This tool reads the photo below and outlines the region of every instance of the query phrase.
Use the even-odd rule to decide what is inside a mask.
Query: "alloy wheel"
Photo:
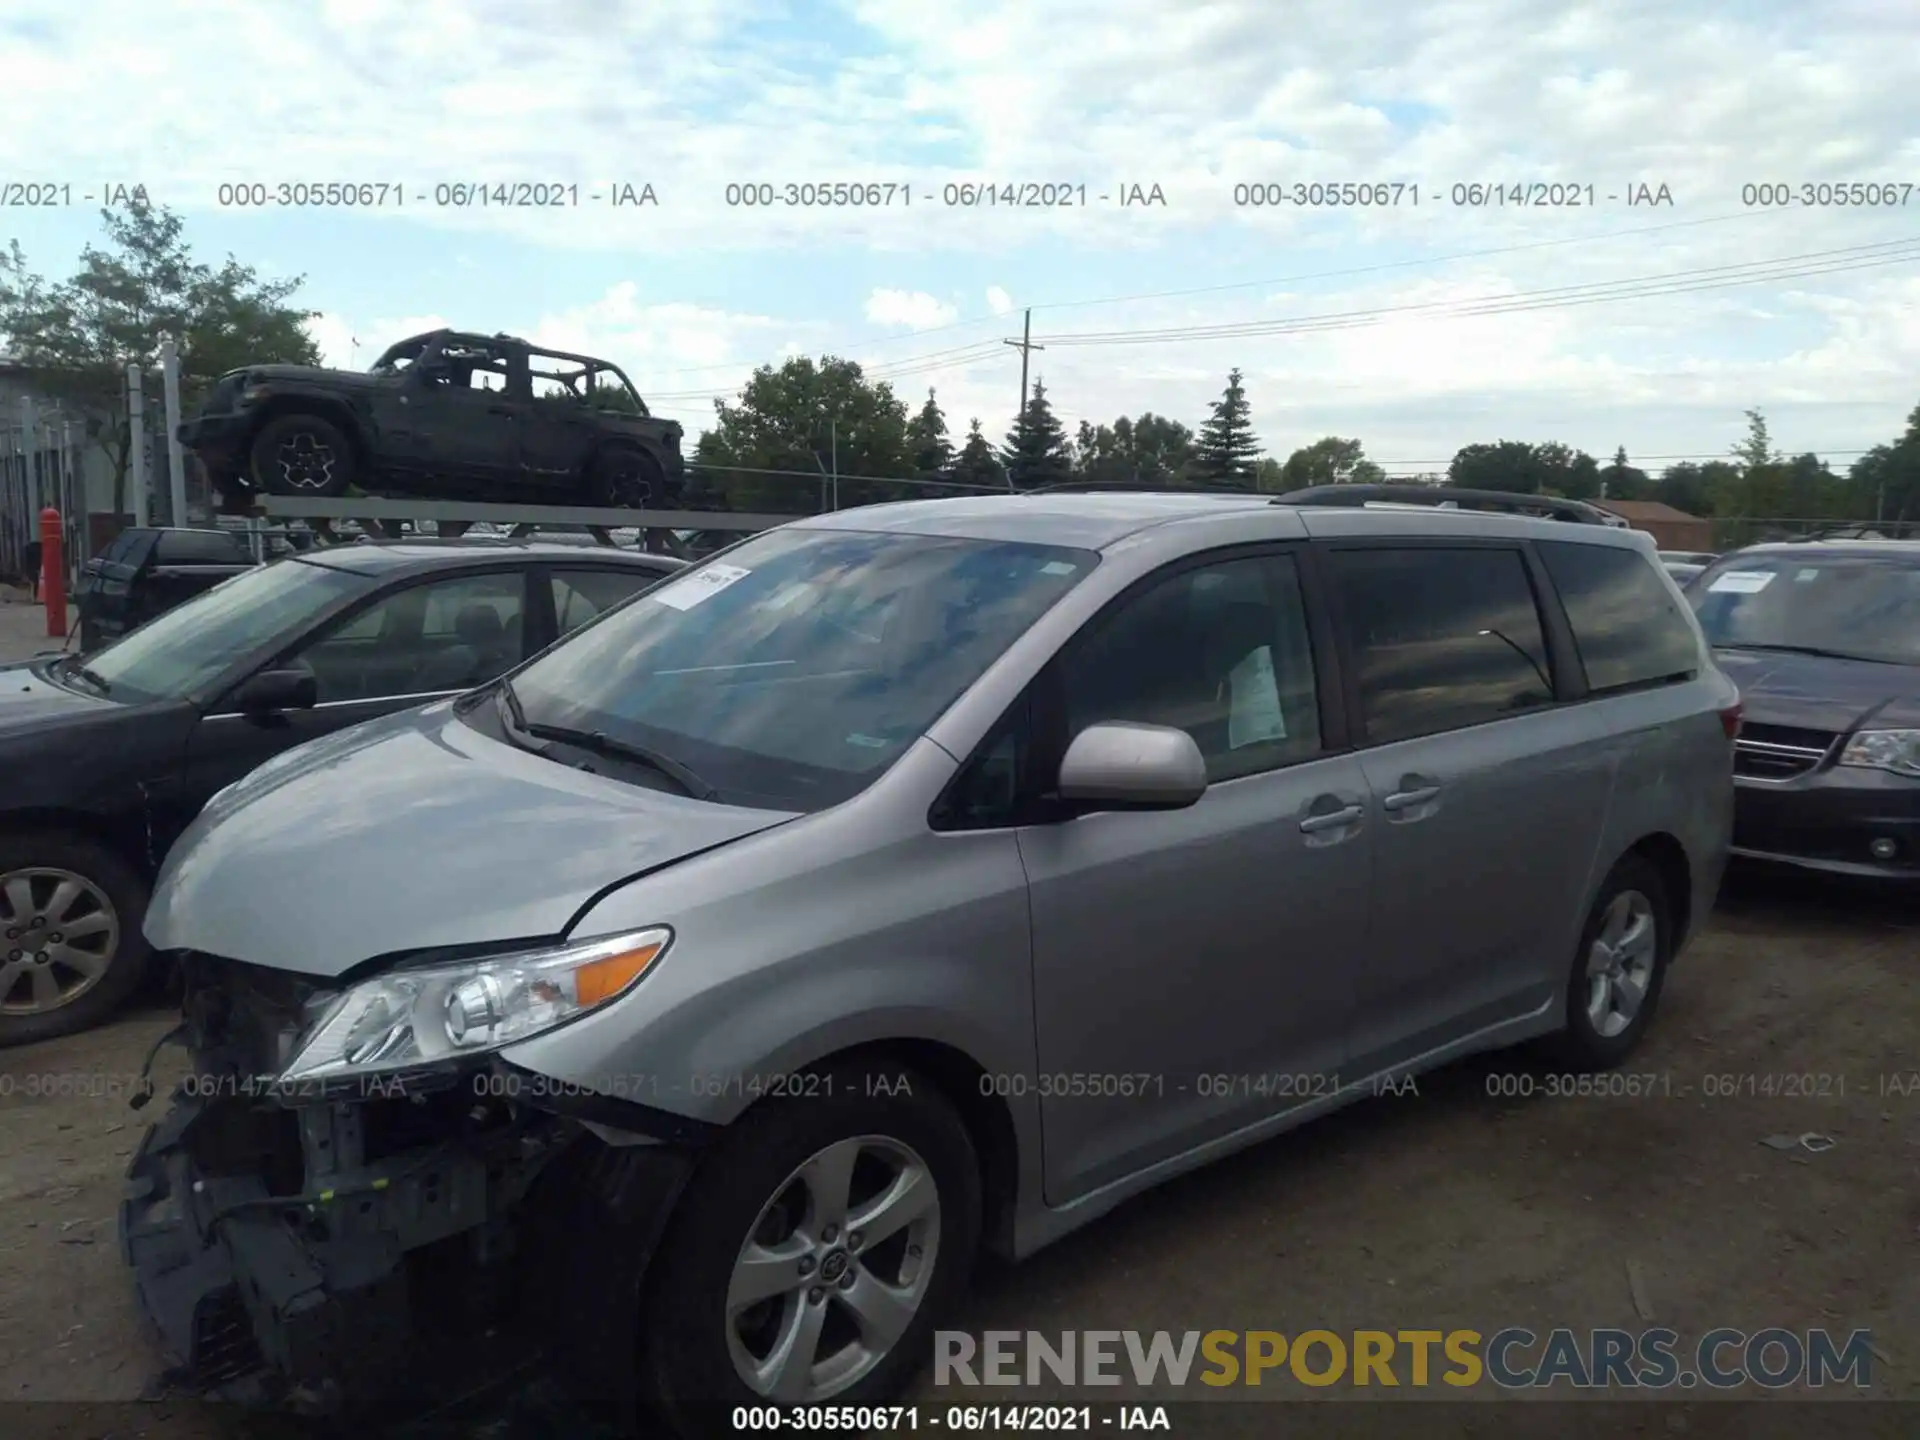
[[[44,1013],[68,1005],[95,986],[106,975],[118,947],[120,928],[117,912],[102,888],[83,876],[60,868],[32,867],[0,873],[0,1013],[15,1015]]]
[[[756,1393],[781,1403],[798,1404],[824,1400],[856,1384],[885,1359],[913,1321],[932,1284],[940,1237],[940,1199],[932,1170],[914,1149],[892,1138],[870,1135],[834,1141],[797,1167],[761,1211],[734,1261],[725,1304],[727,1343],[738,1376]]]
[[[335,462],[333,447],[306,431],[300,431],[281,442],[277,451],[277,461],[282,479],[289,488],[304,490],[323,490],[332,482]]]
[[[1658,932],[1651,902],[1638,890],[1624,889],[1610,903],[1589,950],[1586,972],[1588,987],[1587,1015],[1596,1034],[1606,1039],[1619,1035],[1631,1025],[1644,1004],[1652,979],[1657,956]]]

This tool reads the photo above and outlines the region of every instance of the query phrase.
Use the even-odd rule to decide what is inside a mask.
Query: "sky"
[[[798,354],[851,356],[916,407],[933,388],[957,438],[974,416],[999,440],[1019,404],[1021,326],[1031,311],[1031,369],[1070,428],[1149,410],[1198,426],[1237,366],[1266,452],[1279,456],[1326,434],[1356,437],[1395,475],[1439,470],[1468,442],[1553,439],[1645,466],[1724,456],[1757,406],[1787,452],[1817,451],[1838,464],[1900,433],[1920,391],[1920,0],[1628,0],[1585,6],[1530,0],[1277,6],[1269,0],[458,0],[204,0],[190,7],[131,0],[7,0],[0,21],[0,229],[42,274],[68,274],[112,186],[136,184],[182,216],[196,252],[292,277],[329,363],[363,367],[391,340],[444,323],[604,355],[625,367],[655,410],[698,432],[756,368]]]

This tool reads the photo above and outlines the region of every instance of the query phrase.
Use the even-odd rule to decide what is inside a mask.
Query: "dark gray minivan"
[[[143,1304],[189,1373],[232,1394],[267,1385],[346,1409],[419,1382],[418,1343],[524,1320],[592,1393],[690,1436],[718,1433],[741,1405],[882,1401],[905,1385],[982,1249],[1023,1257],[1148,1187],[1457,1056],[1533,1040],[1582,1071],[1618,1065],[1645,1035],[1670,964],[1709,910],[1728,855],[1738,698],[1647,537],[1600,524],[1484,512],[1473,492],[1435,491],[1461,508],[1368,506],[1358,485],[1298,496],[1044,493],[883,505],[810,518],[755,537],[610,612],[486,688],[298,748],[220,794],[173,852],[146,921],[151,943],[181,957],[195,1074],[139,1148],[121,1226]]]

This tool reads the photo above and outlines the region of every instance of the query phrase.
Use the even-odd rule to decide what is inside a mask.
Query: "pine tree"
[[[1236,367],[1230,373],[1229,382],[1221,399],[1212,406],[1210,418],[1202,425],[1196,444],[1194,473],[1203,483],[1236,485],[1253,489],[1260,446],[1251,429],[1250,408],[1242,383],[1242,372]]]
[[[954,450],[948,438],[948,428],[943,414],[936,402],[935,391],[930,388],[924,405],[908,424],[907,435],[914,459],[915,470],[919,478],[937,478],[953,464]]]
[[[1067,481],[1071,475],[1071,453],[1064,428],[1047,402],[1044,384],[1036,378],[1031,397],[1009,434],[1000,456],[1015,488],[1031,489]]]
[[[972,420],[967,438],[952,464],[948,477],[955,482],[1000,488],[1007,485],[1006,473],[990,442],[984,437],[978,417]]]

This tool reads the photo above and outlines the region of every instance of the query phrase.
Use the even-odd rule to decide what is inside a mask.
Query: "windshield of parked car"
[[[154,619],[84,660],[87,679],[76,683],[106,686],[109,697],[134,702],[185,698],[238,662],[287,632],[296,630],[338,599],[361,592],[372,584],[366,577],[297,559],[288,559],[245,571]]]
[[[1072,548],[897,534],[802,528],[777,530],[745,543],[717,562],[693,569],[590,624],[511,679],[528,727],[564,727],[664,754],[694,773],[725,803],[811,811],[851,798],[886,770],[1010,644],[1099,563],[1096,553]]]
[[[1920,557],[1806,555],[1733,557],[1694,581],[1688,593],[1709,641],[1719,647],[1800,650],[1896,664],[1920,665]]]

